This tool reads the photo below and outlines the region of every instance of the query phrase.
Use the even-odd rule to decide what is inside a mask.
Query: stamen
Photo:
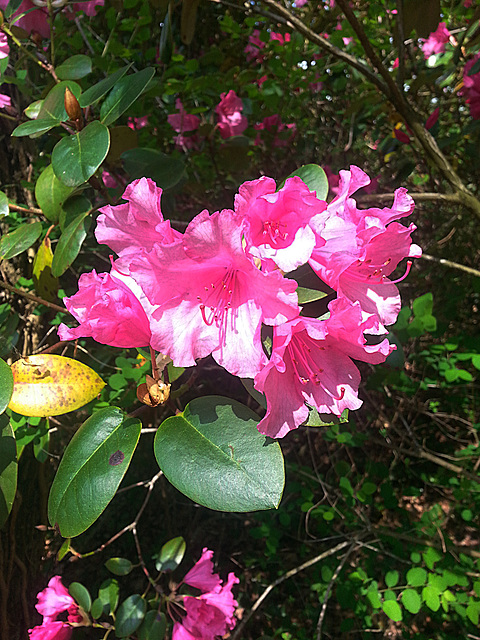
[[[407,263],[406,270],[403,276],[394,281],[391,281],[392,284],[395,284],[400,282],[407,277],[410,271],[412,265],[412,261],[408,259]]]
[[[342,400],[345,394],[345,387],[341,387],[340,390],[340,397],[332,396],[333,398],[334,399],[338,401]]]

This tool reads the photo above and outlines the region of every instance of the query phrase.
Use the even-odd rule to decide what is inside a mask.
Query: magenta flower
[[[133,130],[138,130],[145,127],[146,126],[148,126],[148,116],[144,116],[140,117],[129,117],[127,122],[127,126]]]
[[[260,39],[260,31],[256,28],[249,37],[249,41],[247,45],[244,49],[246,56],[247,61],[249,62],[255,59],[259,63],[263,60],[264,56],[260,54],[260,50],[264,48],[267,44]]]
[[[8,40],[6,34],[0,31],[0,59],[2,59],[6,58],[9,54],[9,47]]]
[[[330,319],[324,320],[300,317],[274,328],[272,351],[270,361],[255,378],[255,388],[266,395],[268,412],[258,425],[259,432],[274,438],[281,438],[307,420],[309,411],[305,403],[316,408],[318,412],[339,415],[346,409],[358,409],[362,403],[358,396],[360,373],[350,358],[377,364],[383,361],[394,348],[385,338],[380,344],[367,345],[363,333],[372,329],[372,321],[362,319],[362,312],[359,303],[352,303],[344,298],[329,303]]]
[[[9,95],[3,94],[0,93],[0,108],[10,107],[11,105],[11,99]]]
[[[78,283],[79,291],[72,296],[63,299],[66,307],[80,324],[78,327],[70,328],[63,324],[58,327],[58,334],[61,340],[71,340],[83,337],[91,337],[101,344],[125,348],[149,346],[151,339],[150,321],[145,309],[148,309],[151,315],[153,309],[133,279],[120,273],[113,268],[111,274],[106,273],[98,274],[94,271],[81,275]]]
[[[242,115],[243,105],[241,100],[232,89],[227,93],[222,93],[220,97],[221,99],[220,103],[216,106],[215,111],[218,117],[218,121],[217,126],[223,139],[239,135],[247,128],[248,124],[247,118]]]
[[[81,622],[82,618],[78,606],[62,583],[60,576],[55,576],[50,579],[47,587],[37,595],[38,602],[36,606],[37,611],[43,616],[43,621],[41,626],[36,626],[28,631],[30,640],[69,640],[72,634],[72,627],[65,622],[55,620],[62,612],[68,612],[68,622],[75,623]]]
[[[443,53],[445,50],[450,37],[450,33],[446,27],[446,23],[441,21],[435,31],[430,34],[427,40],[423,43],[422,49],[425,59],[427,59],[434,54]]]
[[[44,39],[50,36],[50,27],[48,23],[48,11],[46,8],[47,4],[46,1],[44,7],[38,7],[30,0],[23,0],[11,19],[15,25],[24,29],[27,33],[38,32]],[[18,20],[15,21],[15,16],[29,10],[30,9],[36,9]],[[9,0],[0,0],[0,8],[3,12],[8,4]]]
[[[243,183],[235,197],[235,211],[240,224],[243,220],[246,224],[245,234],[248,251],[255,257],[264,260],[272,260],[283,272],[288,272],[307,262],[318,240],[310,225],[312,218],[316,216],[318,231],[323,213],[327,206],[326,202],[318,199],[315,192],[311,192],[299,177],[288,178],[282,188],[277,192],[274,179],[263,177],[258,180]]]
[[[480,119],[480,71],[470,76],[469,73],[473,66],[478,60],[480,57],[480,53],[479,53],[465,65],[463,78],[464,86],[463,92],[466,97],[466,101],[469,106],[471,116],[475,119]]]
[[[295,281],[281,277],[280,272],[262,273],[245,253],[242,244],[242,230],[233,211],[224,210],[210,215],[205,211],[196,216],[186,229],[183,244],[156,245],[153,251],[131,261],[130,272],[157,310],[153,313],[152,332],[152,346],[172,359],[175,365],[185,367],[194,365],[196,359],[212,354],[215,360],[233,374],[242,377],[254,377],[265,360],[260,337],[261,323],[276,325],[294,317],[298,311]]]
[[[183,582],[198,589],[202,592],[198,597],[183,595],[183,600],[186,616],[180,621],[175,622],[172,634],[172,640],[213,640],[218,637],[222,637],[229,631],[233,629],[236,623],[235,610],[237,603],[233,596],[232,587],[240,581],[233,572],[229,573],[227,581],[224,585],[218,575],[213,573],[212,552],[204,547],[202,557],[186,575]]]
[[[319,234],[325,242],[324,246],[317,245],[313,251],[309,263],[320,278],[336,291],[339,295],[360,303],[364,316],[375,317],[375,330],[371,329],[370,333],[386,333],[385,325],[394,323],[400,309],[400,298],[396,284],[387,278],[403,258],[421,256],[420,247],[412,244],[410,235],[417,228],[412,223],[408,228],[392,221],[410,214],[414,206],[413,201],[404,188],[396,189],[393,208],[358,210],[351,194],[360,188],[368,185],[370,181],[367,175],[357,167],[352,166],[350,171],[340,171],[339,195],[328,205],[327,211],[330,215]]]
[[[115,206],[107,205],[100,209],[101,214],[98,218],[95,234],[98,242],[107,245],[120,256],[137,253],[141,249],[149,252],[156,243],[172,243],[181,239],[182,235],[171,228],[169,220],[165,221],[161,209],[161,203],[162,189],[156,186],[155,182],[148,178],[141,178],[128,185],[122,197],[128,203]]]
[[[296,124],[294,123],[286,124],[281,122],[281,117],[277,114],[265,117],[263,121],[254,125],[254,129],[258,131],[267,131],[273,138],[272,146],[277,147],[284,147],[290,144],[296,133]],[[260,145],[261,138],[260,133],[255,140],[256,145]],[[289,131],[291,132],[287,137],[278,135],[279,133]]]
[[[277,42],[281,45],[283,45],[291,40],[291,37],[289,33],[283,34],[275,32],[271,31],[273,32],[270,32],[270,41],[275,41]]]
[[[167,118],[168,122],[179,135],[173,139],[178,147],[190,149],[190,148],[194,148],[198,145],[199,139],[196,135],[192,136],[184,136],[183,133],[190,132],[197,130],[200,125],[200,118],[195,115],[186,113],[184,109],[181,101],[177,98],[175,105],[179,112],[178,114],[170,114]]]

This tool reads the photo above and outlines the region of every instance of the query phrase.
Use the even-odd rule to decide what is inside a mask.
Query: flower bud
[[[171,385],[163,383],[161,380],[156,381],[155,379],[148,375],[146,375],[146,383],[142,383],[137,389],[137,398],[144,404],[153,407],[165,404],[169,398]]]
[[[65,90],[64,101],[65,109],[69,118],[74,121],[82,119],[82,110],[77,99],[67,86]]]

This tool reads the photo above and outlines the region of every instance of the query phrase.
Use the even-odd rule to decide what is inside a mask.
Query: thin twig
[[[317,631],[316,640],[321,640],[322,634],[322,628],[325,615],[329,598],[334,585],[347,559],[352,552],[356,548],[357,544],[352,544],[343,557],[337,566],[328,585],[322,604],[321,610],[317,625]]]
[[[442,258],[438,258],[434,256],[424,253],[421,257],[423,259],[438,263],[445,266],[466,272],[480,278],[480,271],[476,269],[448,260]]]
[[[27,292],[25,292],[3,281],[0,281],[0,286],[15,294],[16,294],[38,304],[41,304],[50,308],[57,311],[67,315],[71,315],[69,311],[65,308],[59,306]]]

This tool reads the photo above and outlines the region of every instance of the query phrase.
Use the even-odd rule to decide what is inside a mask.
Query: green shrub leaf
[[[123,78],[117,82],[103,104],[100,111],[100,120],[105,125],[109,125],[116,121],[143,92],[147,87],[155,73],[154,67],[148,67],[136,73]]]
[[[8,260],[22,253],[35,243],[42,231],[42,224],[39,222],[35,222],[31,224],[26,223],[21,225],[13,232],[3,235],[0,240],[0,259]]]
[[[132,634],[138,629],[144,618],[146,610],[146,602],[139,594],[133,594],[124,601],[122,602],[117,611],[115,623],[115,634],[117,638],[123,638]]]
[[[15,438],[13,430],[7,415],[4,414],[0,416],[0,514],[0,529],[4,525],[11,511],[16,492],[17,482],[17,450]]]

